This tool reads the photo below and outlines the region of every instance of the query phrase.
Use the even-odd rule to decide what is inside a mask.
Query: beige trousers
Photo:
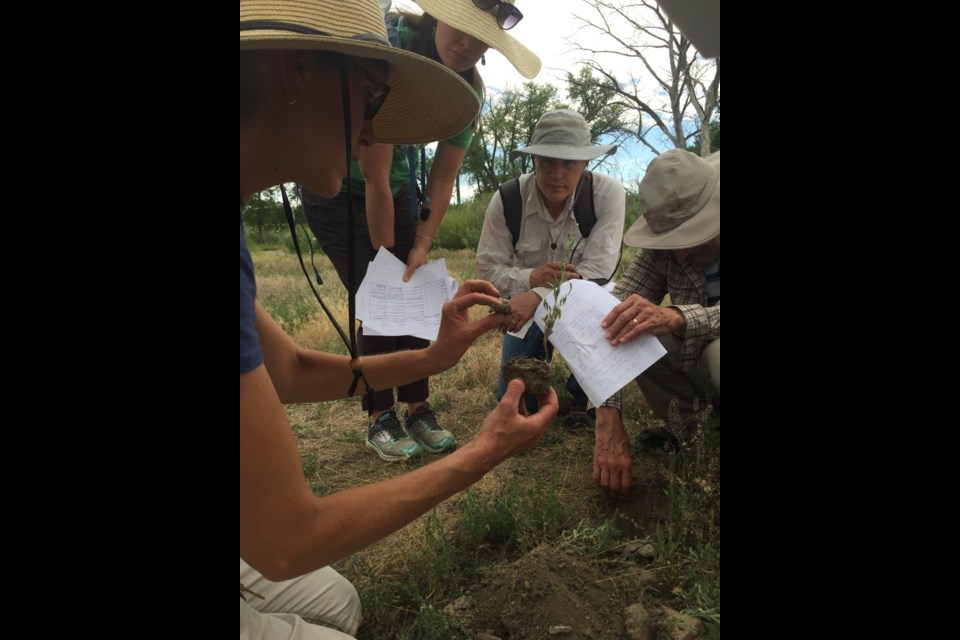
[[[295,579],[277,583],[269,581],[240,559],[240,582],[249,589],[265,598],[261,599],[248,593],[244,594],[246,599],[240,599],[240,640],[346,640],[354,637],[361,621],[361,610],[359,596],[352,584],[332,568],[327,567]]]
[[[709,343],[702,353],[699,369],[683,372],[680,367],[680,341],[671,333],[658,338],[668,353],[635,379],[655,416],[667,421],[670,402],[676,398],[682,424],[687,425],[692,419],[694,411],[694,399],[698,400],[701,411],[710,399],[720,399],[720,338]]]

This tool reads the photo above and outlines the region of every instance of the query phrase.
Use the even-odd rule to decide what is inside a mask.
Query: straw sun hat
[[[382,60],[389,64],[390,70],[385,81],[392,89],[373,123],[377,141],[385,143],[423,143],[449,138],[466,128],[478,115],[480,104],[476,92],[456,74],[443,66],[416,54],[390,47],[378,0],[240,0],[240,50],[267,49],[332,51],[351,56]],[[339,93],[339,83],[330,90]]]
[[[507,58],[520,74],[529,79],[536,77],[541,69],[540,58],[500,27],[496,19],[496,7],[492,10],[484,10],[477,7],[472,0],[414,0],[424,11],[439,21],[478,39],[499,52]],[[504,0],[504,4],[515,4],[515,2]]]

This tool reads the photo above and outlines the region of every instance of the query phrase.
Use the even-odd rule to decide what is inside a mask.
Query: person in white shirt
[[[519,187],[522,206],[518,236],[515,241],[505,216],[502,189],[493,196],[487,209],[476,258],[477,276],[496,286],[504,297],[510,297],[511,321],[503,328],[513,333],[525,325],[561,274],[561,266],[566,265],[567,277],[589,279],[605,285],[613,276],[620,252],[625,216],[625,188],[618,179],[585,171],[589,160],[616,152],[616,145],[592,145],[589,125],[580,114],[568,108],[545,112],[536,125],[530,146],[512,151],[511,159],[522,153],[533,155],[534,171],[520,176]],[[552,345],[545,349],[542,331],[533,323],[522,338],[506,333],[502,340],[502,364],[512,357],[525,356],[548,360],[552,354]],[[565,384],[573,399],[567,422],[592,426],[594,420],[587,413],[587,396],[572,374]],[[586,238],[573,211],[580,189],[592,189],[596,221]],[[501,373],[497,398],[503,397],[506,387]],[[536,410],[536,403],[528,400],[528,410]]]

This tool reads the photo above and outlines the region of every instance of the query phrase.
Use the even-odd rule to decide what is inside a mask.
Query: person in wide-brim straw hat
[[[434,239],[449,206],[458,172],[473,139],[475,124],[438,140],[428,179],[418,186],[416,178],[420,158],[414,149],[388,145],[365,148],[354,168],[350,182],[345,182],[334,198],[323,198],[305,188],[301,193],[305,218],[349,293],[356,294],[380,248],[385,247],[408,266],[403,278],[408,281],[419,267],[426,264]],[[386,16],[387,31],[392,45],[442,64],[473,86],[481,100],[485,88],[477,65],[491,46],[500,51],[528,78],[540,71],[540,59],[505,32],[523,17],[514,4],[472,0],[423,0],[419,3],[426,13],[410,11],[389,12]],[[404,460],[424,452],[439,454],[456,446],[456,434],[443,427],[444,418],[430,405],[430,382],[427,377],[399,387],[382,387],[364,397],[361,406],[367,446],[386,462]],[[425,338],[412,335],[384,336],[361,327],[357,335],[361,356],[423,348],[430,344]],[[424,83],[423,94],[442,98],[443,88]],[[343,241],[350,227],[353,233],[353,242],[347,246]],[[355,213],[351,227],[350,207]]]
[[[524,77],[531,79],[537,76],[541,68],[541,62],[538,56],[509,34],[501,24],[500,15],[508,15],[507,24],[512,26],[522,18],[522,14],[513,2],[506,0],[499,2],[492,0],[414,0],[424,11],[439,21],[475,38],[501,53]],[[486,10],[477,5],[487,6]]]
[[[643,214],[624,235],[624,243],[641,248],[623,273],[613,292],[622,301],[606,316],[602,325],[605,337],[616,345],[646,334],[655,335],[668,353],[635,379],[654,415],[667,425],[638,432],[637,443],[646,447],[679,446],[679,438],[687,434],[698,407],[701,412],[712,405],[719,413],[720,380],[720,151],[704,159],[683,149],[673,149],[653,158],[639,187],[639,203]],[[612,493],[623,494],[630,487],[630,465],[629,440],[620,415],[621,397],[620,391],[596,409],[596,450],[601,485]],[[671,306],[660,306],[669,293]]]
[[[475,118],[480,106],[475,93],[453,72],[412,53],[390,47],[382,15],[377,4],[344,0],[326,0],[322,2],[292,2],[281,0],[247,0],[240,3],[240,50],[268,49],[277,50],[321,50],[386,62],[390,68],[383,82],[390,87],[389,95],[373,122],[378,142],[415,143],[435,141],[458,133]]]
[[[501,324],[500,316],[488,313],[471,323],[469,310],[476,305],[499,306],[499,292],[487,282],[468,280],[443,307],[439,334],[432,348],[362,358],[318,352],[298,347],[257,300],[253,261],[245,240],[243,203],[258,192],[285,182],[299,182],[324,195],[335,194],[360,148],[369,148],[380,134],[399,141],[430,140],[459,131],[476,117],[480,104],[472,87],[436,62],[389,47],[377,0],[241,0],[240,5],[240,492],[240,637],[263,639],[342,639],[355,636],[362,616],[357,590],[329,565],[404,527],[447,497],[468,487],[512,454],[535,444],[557,412],[555,392],[542,397],[540,412],[528,417],[518,413],[524,384],[518,382],[480,428],[473,442],[412,473],[322,496],[315,495],[304,478],[297,445],[282,403],[327,401],[365,392],[373,385],[398,385],[443,371],[455,365],[476,338]],[[423,89],[443,86],[444,97]]]

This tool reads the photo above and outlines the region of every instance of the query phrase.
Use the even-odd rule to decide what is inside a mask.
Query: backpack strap
[[[588,237],[596,222],[596,216],[592,174],[590,171],[584,173],[579,195],[574,205],[574,212],[581,234],[584,238]],[[589,280],[601,286],[607,285],[611,278],[594,278]],[[615,274],[622,257],[622,243],[621,245],[617,265],[611,275]]]
[[[578,224],[581,234],[584,238],[588,237],[596,222],[596,217],[592,173],[586,170],[581,179],[581,183],[578,197],[574,205],[574,214]]]
[[[519,184],[519,178],[513,178],[502,183],[498,189],[502,200],[504,215],[507,226],[511,233],[513,247],[515,248],[519,238],[520,233],[522,206],[522,199]]]

